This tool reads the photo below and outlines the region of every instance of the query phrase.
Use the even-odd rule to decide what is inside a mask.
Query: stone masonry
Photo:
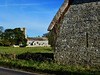
[[[60,64],[73,65],[84,65],[97,66],[99,65],[100,67],[100,0],[72,0],[72,2],[66,13],[64,15],[62,19],[53,27],[51,31],[55,33],[54,34],[55,44],[53,48],[54,50],[54,57],[56,62]],[[69,0],[64,0],[67,1]]]

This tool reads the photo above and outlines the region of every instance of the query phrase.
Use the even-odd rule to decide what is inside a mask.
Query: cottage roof
[[[39,41],[45,41],[49,40],[45,37],[29,37],[26,39],[30,40]]]
[[[69,1],[70,0],[65,0],[63,4],[62,5],[53,19],[48,29],[49,31],[53,29],[54,26],[60,18],[64,13],[64,12],[66,9],[68,5]]]

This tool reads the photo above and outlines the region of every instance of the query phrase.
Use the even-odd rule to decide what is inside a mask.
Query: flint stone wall
[[[67,12],[66,13],[63,20],[58,24],[59,28],[57,31],[56,38],[57,38],[56,41],[54,48],[54,57],[56,62],[61,64],[72,65],[87,65],[87,64],[91,66],[97,66],[99,65],[100,67],[100,0],[93,0],[96,2],[89,2],[90,1],[92,0],[74,0],[73,4],[71,6]],[[88,2],[87,4],[86,1],[88,1]]]

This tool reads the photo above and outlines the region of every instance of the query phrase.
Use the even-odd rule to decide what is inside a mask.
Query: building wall
[[[38,41],[32,40],[28,40],[27,44],[29,45],[27,46],[50,46],[48,44],[48,40],[46,41]]]
[[[25,36],[26,39],[27,37],[26,28],[20,28],[21,30],[21,32],[22,30]]]
[[[100,65],[100,5],[99,7],[100,3],[100,0],[74,0],[73,4],[71,5],[69,9],[65,15],[63,20],[58,24],[59,28],[57,31],[56,40],[56,42],[54,48],[54,54],[55,60],[57,63],[69,65],[77,65],[75,64],[82,65],[87,65],[87,64],[91,66],[95,66]]]

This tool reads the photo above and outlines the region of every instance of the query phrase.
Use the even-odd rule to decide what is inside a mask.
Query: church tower
[[[26,39],[27,37],[26,28],[20,28],[21,30],[21,32],[22,30],[25,36]]]

